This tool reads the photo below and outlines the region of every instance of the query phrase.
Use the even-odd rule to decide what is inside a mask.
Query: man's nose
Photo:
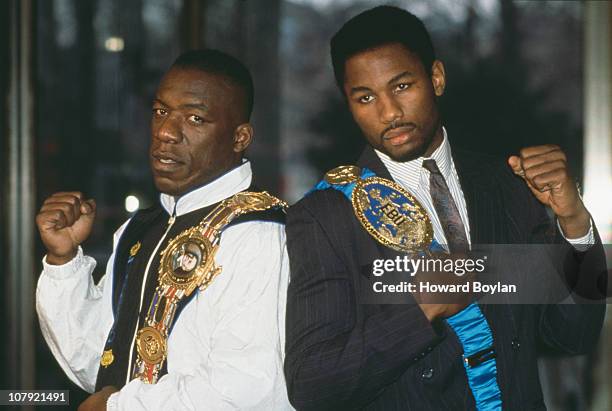
[[[390,124],[402,118],[403,116],[403,111],[401,106],[397,100],[392,96],[381,96],[379,99],[379,114],[382,122],[386,124]]]
[[[168,116],[162,120],[157,129],[155,133],[155,137],[164,143],[175,144],[180,142],[182,138],[182,135],[178,124],[178,120]]]

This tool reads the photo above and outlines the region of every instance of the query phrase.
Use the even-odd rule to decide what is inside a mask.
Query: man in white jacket
[[[282,371],[286,290],[289,272],[285,243],[283,202],[253,188],[250,162],[242,156],[254,136],[249,120],[253,102],[253,87],[249,71],[234,58],[214,50],[198,50],[181,55],[162,79],[152,106],[150,161],[156,187],[161,192],[159,204],[137,213],[116,231],[105,275],[96,285],[92,278],[96,260],[84,254],[81,245],[91,233],[96,211],[95,202],[78,192],[58,192],[45,201],[36,219],[40,234],[47,251],[37,289],[37,309],[44,338],[69,379],[92,394],[78,409],[83,410],[161,410],[290,409]],[[180,252],[188,248],[197,260],[196,268],[180,271]]]

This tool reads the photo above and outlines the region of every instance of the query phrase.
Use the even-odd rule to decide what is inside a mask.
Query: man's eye
[[[195,124],[202,124],[204,121],[205,120],[201,117],[197,115],[190,115],[188,118],[189,121]]]
[[[374,98],[372,95],[366,95],[361,97],[357,100],[361,103],[362,103],[366,104],[371,102]]]
[[[412,83],[401,83],[397,85],[396,88],[397,91],[402,91],[407,89],[411,87]]]
[[[153,114],[156,116],[165,116],[167,114],[167,110],[160,108],[154,108],[153,110]]]

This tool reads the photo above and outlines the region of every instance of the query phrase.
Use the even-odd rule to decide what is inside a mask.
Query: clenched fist
[[[438,318],[447,318],[461,311],[473,301],[473,297],[471,292],[420,292],[420,284],[428,282],[432,285],[444,287],[445,286],[464,286],[467,284],[470,290],[474,279],[474,274],[457,275],[453,272],[437,271],[427,271],[423,272],[417,272],[412,279],[417,286],[417,291],[412,294],[424,314],[430,322]],[[448,254],[440,253],[429,258],[445,260],[455,260],[469,258],[469,256],[461,253]]]
[[[575,183],[572,178],[567,167],[566,157],[563,151],[557,145],[543,145],[521,149],[519,155],[509,157],[508,162],[514,173],[523,178],[531,191],[538,200],[545,205],[550,207],[558,219],[566,238],[576,238],[586,235],[590,226],[590,216],[581,199]]]
[[[47,250],[47,263],[55,265],[66,264],[76,256],[79,245],[88,238],[92,230],[96,207],[94,199],[85,200],[81,192],[58,192],[45,200],[36,218],[36,222],[43,242]]]

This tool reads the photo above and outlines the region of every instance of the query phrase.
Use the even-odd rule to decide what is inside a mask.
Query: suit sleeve
[[[584,354],[594,349],[599,338],[605,314],[605,300],[608,280],[604,249],[596,229],[594,228],[595,243],[585,251],[576,250],[573,245],[565,244],[561,245],[562,255],[557,259],[560,272],[565,278],[565,282],[568,289],[572,293],[565,301],[555,304],[542,305],[539,324],[539,335],[544,347],[555,352],[573,355]]]
[[[594,348],[599,338],[605,313],[605,303],[607,284],[607,273],[604,249],[596,228],[593,223],[589,235],[594,236],[594,244],[587,247],[580,247],[565,238],[558,225],[547,213],[545,208],[524,188],[527,198],[525,202],[529,211],[526,215],[527,231],[531,234],[530,243],[555,243],[554,253],[551,257],[568,291],[568,297],[563,302],[551,301],[539,307],[539,340],[545,351],[574,355],[586,353]]]
[[[320,223],[309,210],[299,204],[289,210],[287,229],[291,274],[287,300],[286,350],[285,371],[290,402],[299,410],[355,409],[363,407],[375,398],[390,384],[397,380],[411,364],[427,353],[440,337],[416,304],[380,305],[362,305],[357,301],[354,280],[358,274],[350,272],[349,264],[344,261],[324,227],[331,230],[340,229],[338,224]],[[344,216],[324,211],[320,215],[336,222]]]

